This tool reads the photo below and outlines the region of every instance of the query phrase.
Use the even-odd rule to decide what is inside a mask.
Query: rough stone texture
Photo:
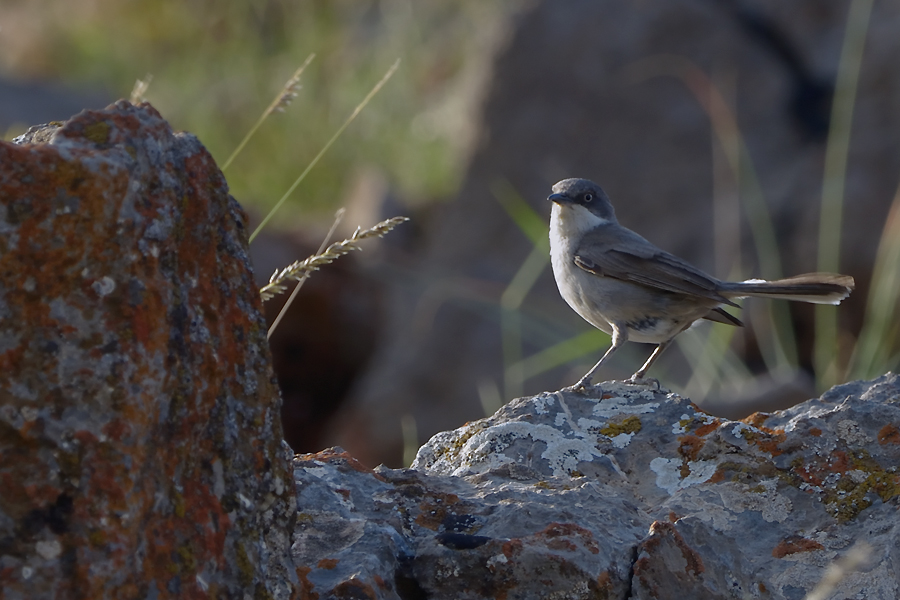
[[[563,391],[514,400],[493,416],[435,436],[419,452],[411,470],[367,469],[340,449],[295,457],[299,515],[293,555],[308,597],[425,598],[633,598],[638,599],[801,598],[819,582],[829,564],[861,539],[871,545],[871,557],[861,570],[844,577],[831,597],[889,600],[900,596],[900,522],[897,517],[900,488],[900,377],[890,374],[873,381],[845,384],[789,410],[732,421],[711,417],[677,394],[608,381],[588,394]]]
[[[368,374],[359,384],[336,441],[367,464],[399,464],[402,442],[398,415],[413,414],[424,437],[483,415],[477,388],[488,380],[502,386],[501,295],[532,249],[528,240],[494,197],[498,183],[507,183],[542,216],[550,214],[546,199],[551,185],[564,177],[589,177],[605,187],[622,222],[660,246],[723,278],[741,266],[744,276],[773,276],[769,270],[760,272],[746,215],[752,194],[746,172],[737,182],[704,108],[710,80],[730,99],[781,245],[783,268],[788,275],[815,270],[824,152],[822,130],[799,125],[828,119],[827,101],[801,103],[803,121],[793,113],[794,99],[835,80],[849,3],[844,0],[717,2],[706,0],[574,0],[564,3],[542,0],[510,22],[511,38],[494,59],[486,100],[476,128],[480,137],[458,194],[423,228],[426,247],[417,252],[411,270],[421,274],[416,287],[405,281]],[[841,307],[842,324],[853,330],[862,319],[873,257],[887,211],[896,192],[900,148],[900,71],[896,67],[900,46],[898,4],[875,1],[860,76],[847,171],[842,270],[856,277],[859,288]],[[588,326],[563,303],[547,269],[520,309],[525,357],[587,330]],[[798,58],[796,65],[779,58],[777,47],[749,34],[734,13],[738,5],[772,23]],[[508,392],[504,399],[571,384],[600,356],[584,356],[582,363],[529,379],[520,393]],[[752,369],[763,370],[751,336],[767,334],[751,313],[764,303],[750,301],[744,319],[751,326],[737,333],[735,348],[749,347],[748,360]],[[651,351],[636,345],[620,352],[601,377],[628,377]],[[690,378],[677,351],[668,351],[650,374],[676,387]],[[809,368],[812,308],[793,306],[805,366]],[[786,403],[801,401],[815,394],[809,385],[793,390]],[[734,401],[731,394],[695,399],[709,405]]]
[[[119,102],[101,111],[85,111],[60,126],[36,128],[20,144],[0,143],[0,546],[0,584],[3,598],[288,598],[298,580],[288,552],[295,496],[279,420],[279,398],[273,379],[258,295],[247,256],[245,216],[207,150],[190,134],[175,133],[151,106]]]

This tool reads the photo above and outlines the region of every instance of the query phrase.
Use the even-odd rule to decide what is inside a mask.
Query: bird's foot
[[[656,390],[661,390],[661,384],[657,379],[653,378],[645,378],[636,374],[624,382],[635,385],[655,386]]]
[[[584,377],[575,384],[565,389],[571,391],[581,393],[585,393],[589,387],[593,387],[591,384],[591,377]]]

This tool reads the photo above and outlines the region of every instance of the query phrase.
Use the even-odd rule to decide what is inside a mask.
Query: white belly
[[[565,226],[571,219],[560,220],[558,213],[560,208],[554,205],[551,217],[550,238],[552,271],[561,295],[570,307],[590,324],[607,333],[612,334],[611,322],[617,323],[627,330],[629,340],[647,343],[660,343],[673,337],[702,315],[683,315],[681,310],[667,310],[659,304],[666,302],[666,297],[658,294],[646,294],[647,289],[638,285],[616,279],[600,277],[582,269],[573,262],[577,243],[584,234],[583,227]],[[588,226],[593,227],[598,224],[587,222]],[[577,220],[577,224],[584,224],[584,220]]]

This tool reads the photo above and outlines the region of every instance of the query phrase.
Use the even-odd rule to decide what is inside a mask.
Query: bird
[[[656,246],[635,232],[619,224],[612,203],[599,185],[587,179],[569,178],[554,184],[548,198],[552,203],[549,232],[551,267],[561,296],[571,308],[591,325],[611,335],[612,344],[596,364],[572,388],[583,390],[589,386],[594,375],[611,356],[628,341],[657,344],[655,350],[628,382],[645,383],[645,374],[676,336],[701,318],[738,327],[744,324],[722,307],[739,307],[733,300],[748,297],[763,297],[823,304],[838,304],[850,294],[856,284],[851,276],[828,273],[811,273],[770,281],[755,279],[737,282],[719,280]]]

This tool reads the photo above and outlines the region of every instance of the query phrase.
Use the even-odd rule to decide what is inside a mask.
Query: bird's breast
[[[551,266],[560,294],[569,306],[584,319],[595,327],[607,333],[612,333],[611,323],[615,323],[627,329],[629,339],[636,342],[659,343],[671,338],[700,316],[686,313],[681,306],[664,305],[669,298],[667,294],[649,290],[643,286],[613,278],[603,277],[586,271],[577,266],[574,261],[575,248],[571,247],[567,239],[554,239],[551,228]]]

